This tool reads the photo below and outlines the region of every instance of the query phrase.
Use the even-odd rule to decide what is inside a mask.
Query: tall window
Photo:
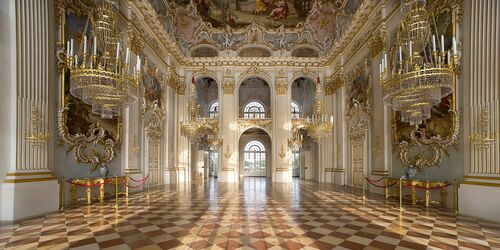
[[[266,176],[266,153],[264,145],[259,141],[251,141],[246,144],[244,151],[244,174],[248,176]]]
[[[215,102],[210,106],[209,111],[209,118],[214,118],[218,117],[218,113],[219,107],[218,109],[219,104],[217,100],[216,102]]]
[[[298,104],[294,101],[292,101],[291,104],[291,117],[292,119],[299,118],[300,111],[299,108]]]
[[[255,101],[250,101],[244,108],[244,118],[255,119],[261,118],[265,118],[266,113],[265,110],[264,106],[259,102]]]

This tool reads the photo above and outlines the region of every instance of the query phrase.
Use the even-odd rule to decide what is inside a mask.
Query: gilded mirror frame
[[[413,165],[422,171],[427,167],[439,166],[444,156],[450,157],[449,147],[459,148],[458,136],[460,129],[460,117],[457,108],[457,103],[456,92],[458,79],[460,75],[460,67],[461,45],[459,42],[459,66],[455,72],[453,92],[448,96],[441,99],[448,103],[445,124],[446,131],[440,131],[433,126],[429,127],[428,123],[421,126],[410,127],[409,125],[402,126],[397,117],[397,112],[393,111],[392,124],[392,128],[393,152],[397,153],[402,163],[408,166]],[[444,14],[450,15],[453,35],[454,37],[456,28],[462,21],[463,10],[462,7],[462,1],[454,0],[449,0],[443,1],[433,0],[427,2],[427,7],[434,22],[435,17]],[[391,57],[394,57],[396,49],[396,44],[391,45]],[[395,62],[391,58],[390,63]],[[435,21],[431,26],[435,25]]]
[[[70,84],[66,76],[68,69],[66,65],[66,54],[64,49],[67,16],[72,14],[79,18],[83,18],[89,14],[94,6],[93,0],[57,0],[55,3],[55,18],[57,30],[57,38],[56,55],[58,74],[59,96],[59,103],[57,115],[57,128],[60,144],[68,144],[67,153],[74,151],[75,160],[77,163],[90,164],[91,171],[95,171],[100,165],[109,163],[114,159],[117,149],[121,142],[121,123],[120,118],[117,118],[116,124],[111,123],[111,127],[107,129],[98,121],[89,121],[90,125],[86,131],[75,132],[71,132],[68,126],[68,115],[71,110],[69,104],[70,100],[75,98],[66,93],[66,84]],[[99,145],[99,148],[95,147]]]

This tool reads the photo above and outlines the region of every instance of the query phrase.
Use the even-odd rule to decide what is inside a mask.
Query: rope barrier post
[[[365,184],[366,186],[365,179],[366,178],[363,173],[363,177],[362,192],[362,200],[364,201],[366,199],[365,192]]]
[[[454,202],[455,214],[458,215],[459,215],[458,204],[458,182],[456,178],[454,181]]]
[[[60,208],[58,208],[62,211],[64,210],[65,202],[65,180],[64,176],[61,176],[60,189]]]
[[[149,200],[150,196],[150,181],[148,177],[147,182],[147,197]]]
[[[400,207],[400,212],[403,212],[404,210],[402,204],[402,195],[403,197],[402,190],[402,178],[399,178],[399,197],[400,195],[399,199]]]
[[[125,181],[123,181],[127,184],[124,186],[125,190],[125,195],[128,199],[129,190],[128,185],[127,187],[128,183],[128,179],[129,179],[128,175],[125,175]]]
[[[118,176],[115,176],[115,209],[118,210]]]

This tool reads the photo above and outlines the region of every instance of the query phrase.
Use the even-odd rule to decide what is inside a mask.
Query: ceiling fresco
[[[328,52],[335,42],[347,28],[354,14],[361,4],[362,0],[190,0],[149,0],[166,32],[176,39],[178,46],[185,55],[191,55],[191,51],[195,50],[201,47],[209,47],[216,50],[229,52],[240,50],[250,46],[255,46],[266,49],[276,55],[291,55],[294,50],[310,49],[312,57]]]

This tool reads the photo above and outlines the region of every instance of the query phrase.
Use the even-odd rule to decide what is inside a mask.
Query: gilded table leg
[[[430,201],[430,190],[426,190],[425,193],[425,206],[428,207],[429,207]]]
[[[99,201],[102,202],[104,201],[104,192],[105,190],[104,185],[104,181],[100,184],[99,189]]]
[[[75,184],[72,184],[71,187],[71,202],[72,204],[76,204],[77,200],[77,189]]]
[[[412,205],[415,205],[416,203],[416,188],[412,186],[411,189],[411,201]]]
[[[91,203],[91,183],[89,179],[87,182],[87,191],[86,189],[87,195],[87,204],[90,205]]]
[[[441,188],[440,192],[440,196],[441,198],[440,203],[441,207],[446,207],[446,195],[447,197],[446,187],[442,188]]]

